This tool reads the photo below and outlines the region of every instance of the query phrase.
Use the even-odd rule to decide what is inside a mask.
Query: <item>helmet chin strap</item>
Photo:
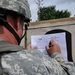
[[[28,21],[25,25],[25,31],[21,39],[21,41],[24,37],[25,35],[26,37],[26,32],[28,29],[29,24]]]
[[[30,20],[31,19],[25,18],[26,25],[25,23],[25,32],[23,36],[22,37],[21,39],[16,32],[14,30],[8,23],[6,20],[6,17],[7,13],[5,12],[1,12],[0,10],[0,25],[2,25],[8,29],[13,35],[17,41],[18,42],[18,46],[19,45],[21,41],[26,34],[26,32],[28,28]]]
[[[21,39],[11,26],[9,25],[7,21],[2,18],[0,18],[0,25],[2,25],[8,29],[14,36],[18,43],[19,46],[19,43],[20,45]]]

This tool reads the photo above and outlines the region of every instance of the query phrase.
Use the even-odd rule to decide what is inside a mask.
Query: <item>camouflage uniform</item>
[[[34,50],[24,50],[22,47],[11,44],[7,42],[5,42],[1,40],[0,43],[0,52],[2,53],[3,50],[3,55],[1,57],[2,74],[0,75],[75,75],[75,67],[74,63],[66,61],[64,61],[64,60],[61,55],[62,54],[56,53],[55,53],[50,57],[41,53],[40,51]]]
[[[56,53],[52,54],[52,56],[50,57],[41,53],[40,51],[34,50],[24,50],[22,47],[15,45],[12,44],[4,41],[0,39],[0,75],[75,75],[75,67],[74,63],[66,61],[64,61],[61,55],[62,54]],[[30,18],[30,12],[28,2],[28,0],[0,0],[0,11],[1,9],[5,11],[9,10],[19,13],[17,14],[21,14],[28,18]]]

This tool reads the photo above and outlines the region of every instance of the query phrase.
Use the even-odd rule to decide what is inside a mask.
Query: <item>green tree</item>
[[[55,20],[56,19],[62,18],[66,18],[70,17],[71,14],[70,13],[68,10],[60,10],[62,11],[57,10],[56,13],[55,17],[56,16]]]
[[[70,13],[68,10],[62,10],[60,11],[55,9],[56,6],[50,6],[46,7],[42,7],[40,8],[40,12],[38,16],[39,16],[41,22],[41,20],[48,20],[61,18],[65,18],[70,17],[71,14]]]

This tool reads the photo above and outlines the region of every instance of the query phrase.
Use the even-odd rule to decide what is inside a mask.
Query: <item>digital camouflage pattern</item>
[[[28,18],[30,18],[31,17],[30,10],[28,2],[28,0],[0,0],[0,8],[3,8],[8,10],[12,10],[21,14],[22,14]]]
[[[3,55],[2,56],[1,61],[3,72],[4,74],[2,75],[75,75],[75,66],[73,62],[64,61],[64,60],[61,55],[62,54],[56,53],[54,53],[51,57],[43,54],[39,51],[37,50],[20,50],[22,51],[18,50],[20,51],[10,53]],[[8,50],[9,47],[7,47],[8,42],[7,44],[5,44],[6,46],[4,46],[4,43],[2,47],[0,47],[0,48]],[[11,49],[16,50],[16,46],[15,49],[12,44],[10,45],[10,44],[8,45],[11,46],[10,50],[11,52]],[[4,47],[5,47],[6,48],[1,48]],[[17,49],[19,48],[18,46]]]
[[[18,52],[5,55],[2,57],[2,67],[5,68],[7,73],[9,73],[9,75],[61,75],[66,74],[59,64],[56,60],[49,58],[51,57],[46,56],[41,53],[37,51],[26,50],[24,51],[25,50],[21,51]]]
[[[56,53],[54,53],[51,57],[43,54],[40,51],[36,50],[24,50],[22,47],[8,43],[9,42],[5,42],[2,40],[0,40],[0,75],[75,75],[75,66],[73,62],[64,61],[64,60],[61,55],[62,54]],[[27,0],[0,0],[0,8],[2,8],[15,11],[16,12],[20,13],[28,17],[29,19],[30,15],[29,16],[30,12],[29,7]]]

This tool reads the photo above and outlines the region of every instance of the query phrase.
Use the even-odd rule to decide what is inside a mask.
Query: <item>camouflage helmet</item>
[[[27,18],[30,18],[31,17],[30,10],[28,2],[28,0],[0,0],[0,9],[8,10],[16,12],[19,14],[21,14]]]

